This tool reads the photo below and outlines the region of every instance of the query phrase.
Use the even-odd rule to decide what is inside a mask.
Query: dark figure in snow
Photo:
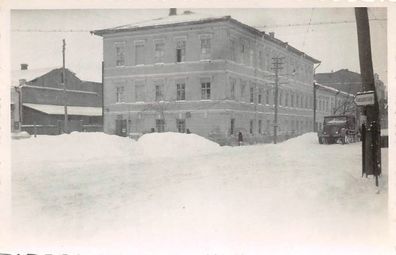
[[[239,132],[238,135],[238,145],[241,146],[243,142],[243,136],[241,132]]]
[[[189,129],[186,129],[186,133],[189,134],[191,133]]]
[[[156,132],[155,131],[154,127],[153,129],[152,127],[150,131],[152,132],[150,133],[152,133]]]

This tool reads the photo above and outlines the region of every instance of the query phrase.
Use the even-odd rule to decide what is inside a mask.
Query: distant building
[[[273,133],[274,105],[274,86],[273,57],[283,57],[278,99],[279,104],[278,133],[285,138],[313,130],[313,66],[320,62],[286,43],[276,39],[274,33],[266,33],[244,24],[228,16],[220,17],[210,17],[190,12],[177,15],[173,10],[170,16],[140,23],[93,31],[92,33],[103,37],[104,59],[104,130],[108,133],[123,135],[130,133],[138,133],[171,131],[184,132],[188,131],[210,138],[235,140],[239,132],[243,133],[244,142],[269,141]],[[323,83],[317,91],[317,126],[323,121],[323,116],[332,114],[337,107],[341,109],[346,97],[349,102],[354,93],[338,91]]]
[[[62,83],[62,68],[52,69],[47,69],[29,70],[27,64],[21,64],[21,70],[12,71],[11,107],[12,130],[17,131],[24,130],[30,133],[45,134],[59,134],[63,132],[65,95]],[[101,83],[80,80],[74,73],[66,69],[65,72],[67,88],[66,97],[66,103],[67,107],[69,132],[74,131],[97,131],[102,130],[102,87]]]
[[[329,87],[335,88],[350,94],[356,95],[357,93],[362,91],[362,82],[361,75],[358,73],[350,71],[347,69],[342,69],[337,71],[328,73],[321,73],[315,74],[315,80],[319,83]],[[387,93],[386,88],[383,82],[379,78],[379,74],[374,74],[375,85],[376,91],[378,98],[381,118],[383,126],[387,126]]]

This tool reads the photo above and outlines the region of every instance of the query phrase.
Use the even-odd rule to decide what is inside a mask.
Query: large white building
[[[212,17],[189,12],[148,21],[106,29],[91,32],[103,37],[104,67],[104,132],[120,134],[171,131],[190,132],[214,139],[222,143],[230,143],[235,140],[238,133],[242,133],[245,141],[252,142],[270,141],[272,136],[274,115],[274,84],[273,57],[282,57],[283,68],[280,72],[278,128],[280,138],[304,133],[313,129],[313,85],[314,67],[319,61],[275,38],[273,33],[266,33],[244,24],[228,16]],[[325,108],[317,113],[319,123],[321,116],[326,115]],[[318,91],[318,95],[329,92]]]

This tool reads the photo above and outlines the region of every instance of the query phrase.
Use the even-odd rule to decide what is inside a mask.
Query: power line
[[[269,28],[288,27],[307,26],[311,26],[330,25],[344,24],[351,23],[356,23],[356,21],[354,20],[345,20],[343,21],[337,21],[327,22],[301,23],[293,23],[287,24],[273,25],[255,26],[257,28]],[[373,18],[375,19],[370,19],[370,21],[387,21],[387,19],[383,18]]]
[[[255,28],[260,29],[269,28],[288,27],[309,26],[332,25],[343,24],[352,23],[356,23],[356,21],[354,20],[346,20],[344,21],[323,22],[319,22],[311,23],[313,22],[305,23],[295,23],[276,25],[272,25],[254,26]],[[11,32],[43,32],[48,33],[46,32],[61,33],[83,33],[90,32],[95,29],[11,29]],[[374,19],[370,19],[370,21],[387,21],[387,19],[385,18],[372,18]]]

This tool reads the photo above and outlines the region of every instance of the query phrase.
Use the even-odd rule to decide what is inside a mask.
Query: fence
[[[35,124],[31,125],[21,125],[21,131],[25,131],[32,135],[58,135],[64,133],[63,127],[63,123],[59,121],[56,125],[39,125]],[[103,126],[101,125],[85,125],[80,122],[74,121],[76,122],[70,122],[70,125],[68,126],[69,132],[75,132],[73,131],[82,132],[103,132]]]

